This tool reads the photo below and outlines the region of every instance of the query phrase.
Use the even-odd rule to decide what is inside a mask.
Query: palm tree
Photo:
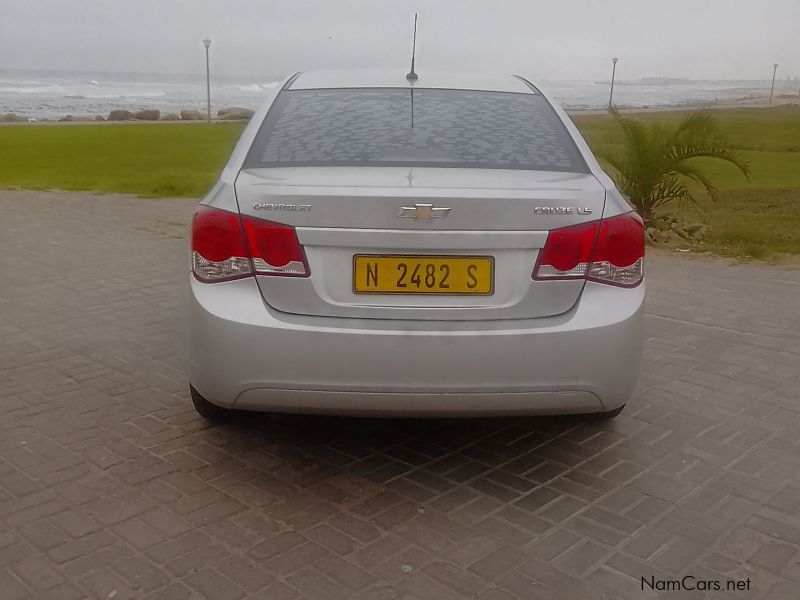
[[[658,121],[646,122],[624,117],[614,108],[612,112],[623,133],[623,147],[621,152],[601,151],[599,156],[613,167],[615,180],[620,191],[628,197],[647,224],[651,222],[657,209],[671,202],[676,202],[680,209],[687,204],[695,204],[696,200],[690,188],[690,181],[702,186],[712,199],[716,199],[718,191],[709,178],[703,171],[703,164],[693,160],[699,158],[714,158],[729,162],[737,167],[749,181],[749,164],[742,158],[741,154],[719,135],[711,113],[705,109],[688,115],[675,124]]]

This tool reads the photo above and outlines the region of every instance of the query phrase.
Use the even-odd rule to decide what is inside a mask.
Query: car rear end
[[[192,256],[185,307],[190,382],[206,400],[220,407],[275,411],[380,414],[540,414],[608,412],[624,404],[632,392],[638,370],[644,297],[642,224],[603,174],[569,120],[536,89],[518,78],[490,88],[417,84],[332,84],[309,75],[288,80],[249,125],[218,184],[199,206],[193,221]]]

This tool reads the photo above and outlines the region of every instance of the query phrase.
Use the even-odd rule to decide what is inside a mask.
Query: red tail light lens
[[[249,254],[238,214],[199,205],[194,214],[192,230],[192,270],[197,279],[204,282],[219,282],[251,276],[253,272]]]
[[[545,246],[540,252],[534,272],[534,279],[542,280],[565,279],[583,279],[587,274],[592,252],[597,235],[598,222],[592,222],[550,231]]]
[[[635,287],[643,280],[644,232],[642,220],[634,213],[628,213],[607,219],[550,231],[544,248],[540,251],[533,274],[533,279],[540,280],[588,279],[602,283],[626,287]]]
[[[205,282],[216,282],[233,280],[254,275],[308,276],[309,272],[303,249],[293,227],[249,217],[242,217],[238,214],[200,205],[194,215],[192,231],[192,271],[199,280]]]
[[[257,275],[276,275],[305,277],[309,275],[309,270],[303,249],[298,240],[296,232],[292,227],[268,221],[243,216],[243,223],[252,256],[253,265]]]

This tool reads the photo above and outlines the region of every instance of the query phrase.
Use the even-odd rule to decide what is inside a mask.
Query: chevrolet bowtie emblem
[[[436,207],[432,204],[414,204],[414,206],[403,206],[398,216],[406,218],[413,218],[419,221],[430,221],[436,218],[443,218],[447,216],[451,209],[446,207]]]

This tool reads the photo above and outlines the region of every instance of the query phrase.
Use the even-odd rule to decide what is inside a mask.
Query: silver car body
[[[587,280],[535,281],[530,274],[552,230],[629,213],[631,209],[598,164],[577,129],[559,106],[544,95],[587,165],[583,173],[474,168],[380,167],[322,167],[244,168],[246,158],[268,112],[283,89],[409,88],[403,74],[349,72],[296,74],[279,85],[246,127],[219,179],[200,204],[295,227],[310,268],[310,277],[274,277],[259,275],[216,283],[203,283],[187,269],[183,316],[190,383],[209,401],[220,407],[263,411],[403,415],[493,415],[591,413],[612,411],[629,400],[638,377],[646,284],[623,288]],[[495,292],[489,296],[358,295],[352,289],[353,256],[362,254],[491,255],[495,265]],[[441,76],[422,73],[414,89],[479,90],[542,94],[521,78]],[[450,207],[447,217],[422,220],[401,217],[404,208]]]

